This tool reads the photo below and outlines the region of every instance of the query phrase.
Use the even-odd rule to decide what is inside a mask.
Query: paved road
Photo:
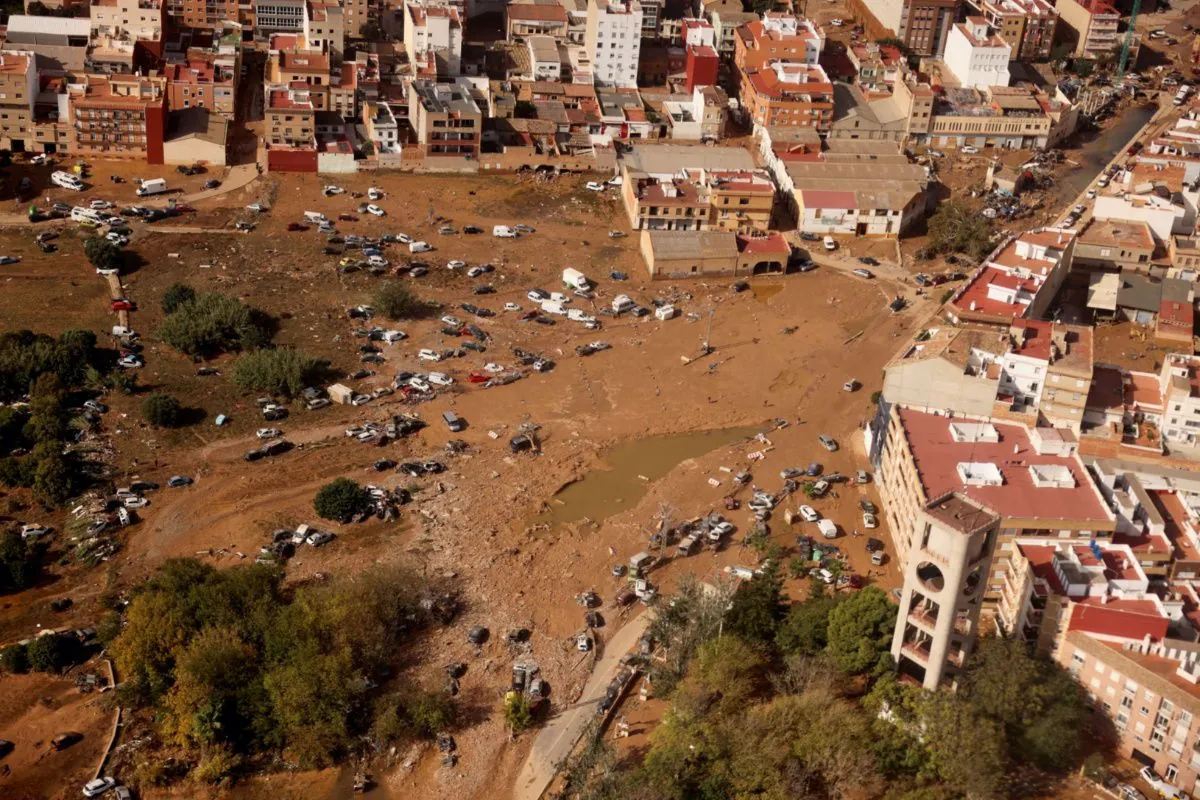
[[[596,664],[579,699],[572,705],[549,720],[536,737],[527,760],[517,780],[513,795],[515,800],[538,800],[556,775],[555,765],[563,761],[572,750],[593,718],[598,704],[605,696],[607,687],[618,672],[620,659],[634,648],[650,623],[651,612],[646,611],[627,623],[606,643],[603,656]]]

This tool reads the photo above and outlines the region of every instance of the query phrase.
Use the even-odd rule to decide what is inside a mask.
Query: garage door
[[[1155,759],[1135,748],[1131,752],[1131,757],[1146,766],[1153,768],[1155,768]]]

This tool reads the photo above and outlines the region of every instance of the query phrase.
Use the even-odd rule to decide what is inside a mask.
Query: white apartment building
[[[156,0],[92,0],[89,10],[91,29],[91,36],[94,41],[111,39],[127,41],[146,40],[157,41],[162,39],[162,30],[165,18],[161,3]]]
[[[302,29],[306,11],[306,0],[267,0],[260,2],[255,1],[253,5],[255,13],[255,29],[267,32],[296,32]]]
[[[434,68],[440,77],[457,77],[461,72],[463,29],[460,12],[454,6],[420,0],[406,0],[405,7],[404,43],[411,64],[418,70]]]
[[[795,39],[799,39],[805,49],[802,55],[803,63],[810,65],[817,65],[824,42],[824,32],[818,29],[811,20],[799,17],[787,12],[769,12],[763,15],[760,37],[767,40],[788,40],[789,44]],[[795,58],[790,57],[785,60],[795,62]]]
[[[592,57],[592,71],[595,85],[622,88],[636,88],[640,53],[642,18],[642,8],[638,0],[625,0],[621,2],[604,0],[589,0],[585,44]]]
[[[1160,377],[1164,411],[1161,423],[1163,440],[1169,447],[1173,444],[1194,449],[1200,442],[1200,357],[1182,354],[1171,354],[1166,356]]]
[[[964,87],[982,89],[993,86],[1007,86],[1010,80],[1009,67],[1011,48],[1007,42],[990,30],[986,20],[977,16],[969,16],[964,23],[955,24],[950,30],[943,58],[944,62]]]

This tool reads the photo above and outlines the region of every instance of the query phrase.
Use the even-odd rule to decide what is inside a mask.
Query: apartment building
[[[157,74],[145,75],[84,76],[82,83],[68,85],[69,151],[81,157],[144,160],[151,164],[163,164],[167,85],[165,78]]]
[[[962,492],[948,492],[923,505],[914,518],[916,528],[904,570],[904,582],[899,607],[904,611],[897,619],[891,650],[898,672],[932,690],[952,682],[972,651],[978,634],[983,591],[1000,518]]]
[[[1126,269],[1148,272],[1156,249],[1154,237],[1148,224],[1139,220],[1107,220],[1092,218],[1080,232],[1074,254],[1074,266],[1079,267],[1090,267]]]
[[[1047,61],[1051,56],[1059,15],[1055,6],[1046,0],[967,0],[971,11],[984,19],[1011,48],[1011,58],[1021,61]]]
[[[420,79],[413,81],[409,95],[409,120],[425,153],[426,161],[454,158],[477,161],[482,129],[483,113],[470,83],[463,79],[450,83],[441,83],[429,80]]]
[[[591,58],[593,80],[598,87],[636,88],[641,46],[642,9],[638,0],[588,0],[585,46]]]
[[[134,41],[162,41],[166,16],[165,8],[159,0],[91,0],[89,6],[92,43],[106,42],[110,40],[128,42],[131,46]]]
[[[1057,0],[1056,6],[1060,17],[1060,31],[1069,43],[1073,44],[1073,55],[1084,58],[1097,59],[1111,55],[1122,45],[1123,39],[1120,30],[1120,11],[1106,0]],[[1131,63],[1137,62],[1135,53]]]
[[[236,113],[236,90],[238,79],[237,59],[233,56],[226,58],[190,58],[184,62],[170,62],[163,67],[168,87],[168,107],[173,110],[193,108],[205,108],[231,121]]]
[[[834,117],[833,84],[820,65],[780,62],[769,62],[761,68],[740,75],[740,99],[745,112],[754,124],[766,127],[807,127],[822,132],[827,131]]]
[[[898,37],[915,55],[928,56],[939,56],[943,53],[951,27],[957,21],[962,0],[852,0],[850,7],[852,13],[862,20],[871,38]]]
[[[253,0],[252,6],[255,17],[255,29],[266,33],[279,32],[296,32],[302,30],[307,7],[306,0]]]
[[[329,55],[313,51],[282,50],[269,54],[265,71],[265,82],[271,86],[293,86],[297,84],[314,87],[326,86],[330,83],[331,65]],[[317,106],[319,110],[325,106],[322,100]]]
[[[906,60],[901,50],[893,45],[882,45],[871,43],[854,43],[847,50],[847,56],[857,72],[856,84],[865,92],[880,93],[891,93],[891,88],[897,81],[902,80],[907,71]]]
[[[1075,244],[1074,232],[1067,229],[1045,228],[1028,232],[1001,242],[969,280],[954,293],[947,307],[948,315],[957,322],[970,322],[1008,326],[1015,318],[1042,319],[1071,267]]]
[[[1007,557],[1017,536],[1086,542],[1092,538],[1110,539],[1116,527],[1116,518],[1080,460],[1077,437],[1069,430],[955,415],[951,417],[904,407],[882,402],[869,431],[869,451],[876,468],[876,481],[895,543],[898,561],[906,571],[918,552],[919,514],[931,501],[956,491],[1000,518],[993,544],[996,553],[993,566],[981,574],[984,608],[991,610],[998,604],[1008,570]]]
[[[316,117],[317,109],[312,101],[309,88],[300,88],[281,87],[268,90],[266,109],[266,135],[269,146],[273,148],[289,148],[315,151]]]
[[[218,30],[223,28],[226,21],[239,21],[240,0],[167,0],[166,7],[167,15],[178,25],[186,28]]]
[[[745,12],[738,10],[713,10],[709,18],[714,30],[715,42],[715,48],[720,56],[724,58],[732,58],[736,49],[737,30],[743,25],[755,22],[761,18],[753,12]]]
[[[410,62],[422,74],[450,78],[457,77],[461,72],[463,33],[462,21],[456,8],[440,4],[434,0],[405,0],[404,46]]]
[[[27,51],[1,51],[0,56],[0,147],[11,151],[32,150],[34,142],[34,106],[38,91],[38,78],[35,53]]]
[[[327,54],[334,65],[341,64],[344,52],[346,35],[344,13],[341,5],[335,2],[320,2],[320,0],[311,0],[305,4],[302,22],[302,31],[306,49],[315,50]]]
[[[971,16],[965,22],[953,25],[948,37],[943,60],[962,86],[982,89],[993,86],[1007,86],[1010,80],[1009,69],[1011,46],[991,29],[983,17]]]
[[[343,10],[344,28],[347,37],[360,38],[362,29],[371,19],[372,5],[366,0],[342,0],[341,6]]]
[[[363,103],[362,112],[362,119],[368,138],[372,144],[377,155],[387,156],[400,154],[401,150],[399,124],[390,105],[385,102],[369,103]]]
[[[622,193],[631,227],[635,230],[732,231],[768,230],[775,198],[774,184],[764,170],[685,169],[668,179],[659,179],[626,167],[623,171]]]
[[[1159,383],[1164,411],[1161,428],[1163,442],[1170,449],[1194,450],[1200,443],[1200,357],[1178,353],[1166,355],[1159,377]]]
[[[809,20],[783,12],[769,12],[760,20],[744,24],[736,30],[734,41],[734,63],[739,72],[744,73],[761,69],[770,62],[778,62],[817,65],[824,43],[824,34]]]

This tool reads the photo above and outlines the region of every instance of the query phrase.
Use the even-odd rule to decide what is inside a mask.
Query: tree
[[[383,316],[391,320],[407,319],[419,316],[425,312],[427,305],[401,283],[394,281],[390,281],[381,284],[373,296],[373,305]]]
[[[27,647],[27,652],[30,668],[38,672],[60,672],[78,661],[80,653],[79,641],[72,634],[49,634],[34,638]]]
[[[526,100],[519,100],[515,103],[514,110],[514,117],[520,119],[535,119],[537,116],[537,109],[533,102]]]
[[[66,391],[60,379],[53,373],[46,373],[39,376],[33,383],[30,390],[30,416],[25,428],[25,436],[33,442],[57,442],[61,440],[65,431],[68,417],[64,405]]]
[[[839,602],[829,613],[827,633],[829,652],[840,670],[849,674],[861,674],[867,672],[879,672],[886,668],[890,660],[889,650],[898,608],[890,602],[883,590],[872,586],[864,589]]]
[[[234,384],[244,391],[259,391],[291,397],[298,396],[306,386],[320,381],[323,368],[320,363],[291,348],[273,348],[256,350],[240,356],[234,365],[232,377]]]
[[[0,649],[0,670],[10,674],[20,674],[28,672],[30,668],[27,645],[20,643],[13,643]]]
[[[457,713],[453,700],[443,692],[432,692],[412,687],[384,700],[382,710],[377,715],[374,731],[377,737],[384,745],[413,738],[431,738],[455,725]]]
[[[92,266],[99,270],[120,270],[124,262],[124,253],[119,246],[103,237],[99,236],[92,236],[84,241],[83,247],[85,255]]]
[[[265,315],[235,299],[218,293],[206,293],[179,305],[174,312],[167,316],[157,332],[158,338],[173,348],[188,355],[206,357],[229,351],[249,350],[266,345],[270,339],[270,323]]]
[[[366,490],[356,482],[347,478],[337,478],[320,489],[314,498],[314,509],[320,518],[340,522],[347,522],[367,508],[368,496]]]
[[[515,691],[510,691],[505,695],[504,710],[505,724],[513,734],[518,734],[529,728],[533,723],[533,715],[528,698],[524,695]]]
[[[197,295],[196,290],[189,285],[181,283],[174,283],[164,291],[161,303],[164,314],[170,315],[187,303],[194,301]]]
[[[73,493],[73,478],[72,471],[65,457],[56,449],[42,455],[37,460],[32,485],[34,497],[45,506],[52,508],[62,506]],[[39,448],[35,448],[34,455],[38,453]]]
[[[928,227],[930,242],[928,246],[936,253],[964,253],[976,261],[982,261],[992,248],[993,230],[991,221],[987,219],[963,202],[952,200],[941,204],[936,212],[929,218]]]
[[[379,23],[371,20],[362,24],[360,28],[360,37],[368,41],[377,41],[384,40],[386,37]]]
[[[182,423],[183,410],[179,401],[174,397],[168,394],[156,392],[145,399],[142,404],[142,413],[148,422],[156,427],[169,428],[176,427]]]
[[[21,590],[33,585],[40,573],[42,549],[30,545],[16,529],[8,529],[0,537],[0,594]]]
[[[828,643],[829,616],[838,603],[838,599],[830,596],[818,596],[792,606],[778,629],[775,642],[779,650],[785,654],[817,655],[825,649]]]
[[[1000,796],[1005,774],[1007,761],[1004,732],[1000,725],[977,712],[970,704],[962,702],[952,693],[934,692],[925,696],[920,718],[922,725],[922,738],[928,748],[931,766],[945,786],[956,793],[983,800]]]
[[[770,566],[752,579],[741,584],[735,594],[726,619],[728,630],[750,641],[769,643],[774,641],[778,625],[786,611],[786,598],[782,592],[782,580],[778,574],[777,561],[772,561]]]
[[[1032,657],[1024,643],[1010,639],[988,638],[980,641],[961,678],[960,697],[977,712],[1001,725],[1012,754],[1020,760],[1046,770],[1065,770],[1075,765],[1083,729],[1089,713],[1085,695],[1080,686],[1057,663]]]

